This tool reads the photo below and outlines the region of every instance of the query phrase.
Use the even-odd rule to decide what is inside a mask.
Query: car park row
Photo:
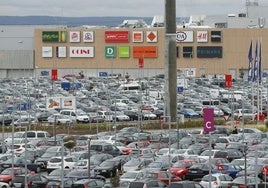
[[[227,125],[217,125],[215,130],[210,136],[201,129],[160,130],[146,131],[138,128],[141,122],[150,120],[159,119],[164,115],[164,78],[159,75],[155,77],[129,80],[119,77],[115,79],[109,78],[95,78],[77,79],[73,77],[60,78],[55,82],[46,77],[36,79],[30,78],[24,78],[16,82],[5,79],[1,81],[2,107],[2,124],[21,127],[25,125],[41,123],[57,124],[85,124],[111,122],[115,123],[124,122],[126,128],[105,132],[99,132],[95,135],[70,135],[66,134],[52,135],[45,131],[17,131],[10,137],[2,141],[0,187],[7,186],[19,187],[27,181],[28,187],[51,188],[65,183],[64,187],[78,188],[83,187],[126,187],[130,188],[159,187],[184,187],[191,184],[197,187],[229,187],[241,187],[256,184],[264,185],[267,181],[268,155],[267,133],[254,128],[245,128],[241,131],[239,126],[238,134],[233,134]],[[253,97],[250,93],[243,93],[237,98],[226,98],[226,90],[213,82],[206,79],[189,79],[188,84],[183,93],[178,93],[178,116],[190,120],[203,117],[202,108],[213,107],[215,117],[249,121],[256,119],[256,114],[259,110],[265,116],[265,108],[257,109],[250,102]],[[60,99],[71,98],[70,108],[58,108],[58,103],[50,108],[49,99],[53,98]],[[136,85],[134,90],[121,90],[119,85],[135,83],[141,83]],[[74,147],[66,148],[63,139],[70,136],[74,139]],[[234,89],[246,91],[247,85],[241,81],[238,85],[234,83]],[[70,81],[75,87],[66,90],[61,87],[61,83]],[[209,87],[220,91],[218,96],[211,94]],[[252,110],[251,116],[247,114],[243,107]],[[134,121],[133,125],[129,126],[128,121]],[[263,105],[267,99],[263,97]],[[71,102],[75,102],[74,107]]]

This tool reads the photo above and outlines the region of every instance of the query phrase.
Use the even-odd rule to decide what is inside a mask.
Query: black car
[[[107,160],[103,162],[99,165],[94,168],[94,172],[95,174],[104,176],[108,178],[114,177],[119,169],[120,171],[121,169],[121,165],[120,161],[122,160],[116,160],[110,159],[108,160]]]
[[[235,159],[239,159],[243,157],[244,156],[243,153],[237,150],[233,150],[229,149],[230,150],[225,150],[217,151],[214,156],[214,158],[225,158],[230,162]]]
[[[46,183],[47,185],[48,180],[45,175],[39,174],[27,174],[26,179],[27,183],[29,188],[37,188],[35,187],[42,188],[46,188]],[[25,175],[18,175],[13,178],[10,184],[11,186],[18,187],[24,187],[25,183]]]
[[[128,116],[129,116],[130,120],[130,121],[139,120],[139,116],[138,112],[129,110],[128,111],[124,111],[124,114]]]
[[[11,159],[13,158],[8,159],[8,160],[3,162],[2,164],[1,162],[1,167],[4,169],[12,167],[12,166],[17,167],[25,167],[26,164],[28,170],[33,171],[37,173],[40,172],[42,167],[40,163],[32,163],[32,161],[21,157],[14,157],[16,158]]]
[[[190,167],[189,167],[188,171],[185,176],[185,179],[191,180],[200,179],[204,176],[208,174],[209,174],[209,169],[213,169],[215,166],[213,164],[209,164],[211,165],[211,168],[210,168],[208,163],[196,163],[198,164],[194,164]]]

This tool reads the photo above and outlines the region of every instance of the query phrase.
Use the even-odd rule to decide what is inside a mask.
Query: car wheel
[[[7,188],[7,186],[5,185],[3,185],[2,188]]]

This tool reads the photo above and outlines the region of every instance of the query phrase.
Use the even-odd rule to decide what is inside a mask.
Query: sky
[[[165,0],[42,0],[0,0],[0,16],[51,16],[74,17],[91,17],[114,16],[141,17],[152,17],[156,15],[165,15],[164,9]],[[245,4],[246,0],[176,0],[176,17],[188,17],[192,15],[222,15],[244,13],[246,12]],[[250,0],[253,1],[258,1],[260,6],[268,6],[268,0]]]

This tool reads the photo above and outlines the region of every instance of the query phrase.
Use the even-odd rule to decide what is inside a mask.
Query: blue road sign
[[[178,92],[178,93],[182,93],[184,88],[181,86],[180,86],[177,88]]]
[[[99,77],[107,77],[108,73],[107,75],[107,72],[99,72]]]

